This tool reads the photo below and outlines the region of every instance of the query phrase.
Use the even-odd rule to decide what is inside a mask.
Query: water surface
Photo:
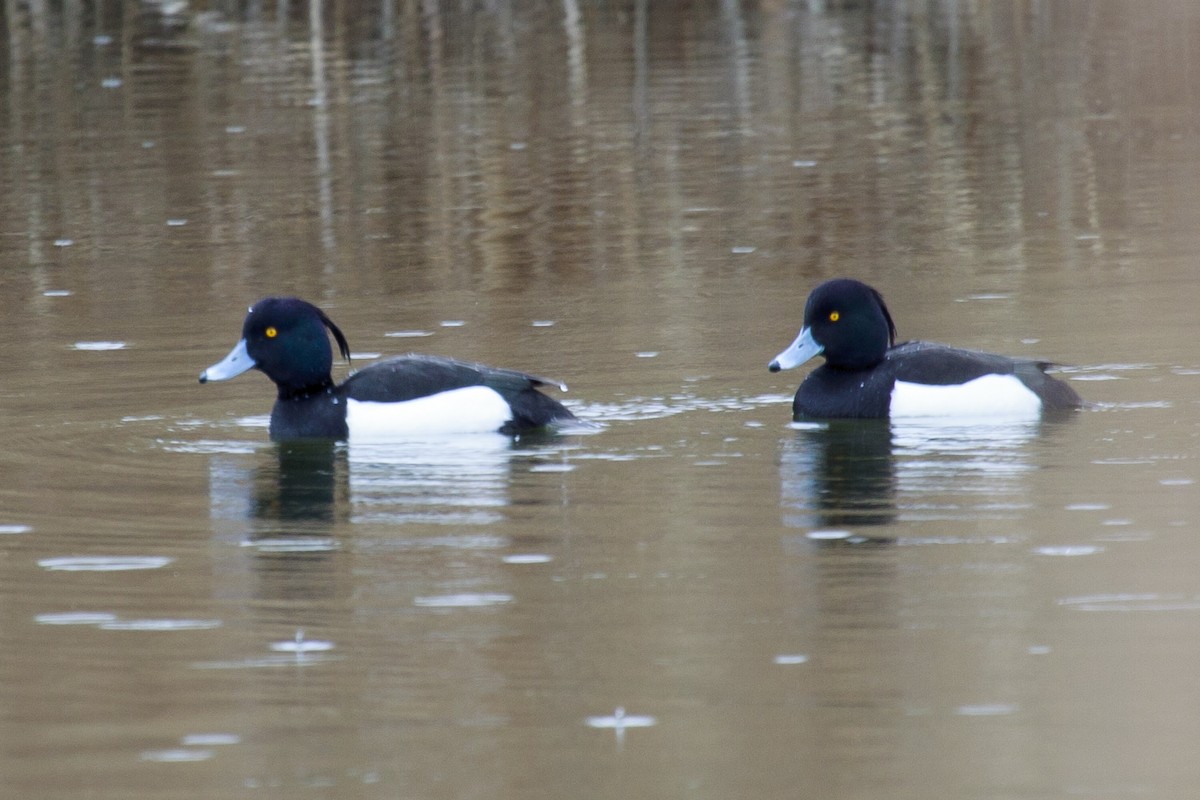
[[[557,5],[331,4],[34,8],[10,3],[0,13],[0,291],[6,311],[0,410],[8,438],[0,456],[0,785],[18,797],[469,797],[1186,798],[1195,790],[1199,640],[1196,297],[1200,289],[1200,168],[1192,4],[735,3],[602,5],[566,1]],[[235,343],[246,306],[265,293],[296,293],[321,305],[348,335],[358,362],[415,349],[528,370],[568,382],[565,402],[598,430],[513,441],[494,435],[384,447],[270,444],[265,433],[272,388],[260,374],[202,387],[195,376]],[[807,290],[833,275],[856,275],[884,292],[903,336],[1055,360],[1092,407],[1066,420],[986,426],[790,423],[789,400],[804,371],[769,375],[765,363],[796,334]]]

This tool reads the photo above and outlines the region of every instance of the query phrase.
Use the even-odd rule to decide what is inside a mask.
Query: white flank
[[[928,385],[897,381],[893,389],[890,406],[890,414],[893,418],[906,417],[977,417],[1034,418],[1041,414],[1042,401],[1015,376],[989,374],[960,385]]]
[[[511,410],[506,400],[493,390],[482,386],[473,386],[440,393],[404,402],[365,402],[349,400],[347,415],[351,443],[449,434],[495,432],[512,418]]]

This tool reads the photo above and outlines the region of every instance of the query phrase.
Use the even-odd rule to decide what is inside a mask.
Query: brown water
[[[0,294],[5,309],[0,410],[0,783],[5,797],[38,798],[735,798],[1193,798],[1198,781],[1200,631],[1197,301],[1200,245],[1200,9],[1190,2],[997,4],[934,2],[599,5],[566,0],[560,4],[224,5],[3,5],[0,50]],[[272,389],[260,375],[202,388],[195,377],[235,342],[246,305],[270,292],[315,300],[342,326],[361,359],[415,349],[530,370],[569,382],[568,403],[600,431],[526,443],[486,437],[400,448],[276,447],[265,436]],[[765,363],[795,335],[808,289],[840,273],[873,282],[888,298],[902,335],[1058,360],[1094,407],[1063,423],[974,429],[789,425],[789,399],[803,372],[768,375]]]

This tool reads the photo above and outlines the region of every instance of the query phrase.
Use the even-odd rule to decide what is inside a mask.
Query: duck
[[[414,354],[389,358],[354,372],[339,385],[332,378],[333,352],[328,334],[332,335],[343,358],[350,360],[349,343],[340,328],[317,306],[297,297],[271,296],[256,301],[247,311],[240,339],[225,358],[200,372],[200,384],[228,380],[256,368],[276,384],[277,396],[270,418],[269,437],[276,441],[302,439],[369,440],[451,434],[495,432],[511,436],[552,428],[577,419],[564,405],[539,390],[545,387],[568,388],[561,382],[516,371],[439,356]]]
[[[819,355],[825,362],[805,377],[793,399],[793,421],[845,418],[951,417],[956,418],[1030,418],[1083,407],[1083,400],[1068,384],[1046,373],[1052,363],[953,347],[932,342],[912,341],[896,344],[896,326],[881,293],[865,283],[849,278],[838,278],[819,284],[807,297],[802,328],[793,342],[767,365],[771,373],[796,367]]]

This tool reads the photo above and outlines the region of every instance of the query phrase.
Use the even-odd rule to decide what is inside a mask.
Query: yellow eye
[[[829,320],[832,322],[836,322],[840,319],[840,314],[838,311],[834,311],[829,314]]]
[[[272,326],[265,329],[265,334],[267,338],[274,338],[277,336],[278,332],[276,328]]]

